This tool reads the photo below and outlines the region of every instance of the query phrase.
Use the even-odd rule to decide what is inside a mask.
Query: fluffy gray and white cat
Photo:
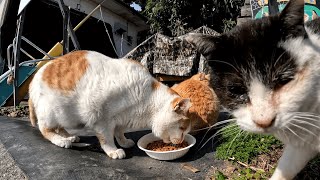
[[[253,20],[241,26],[236,27],[230,31],[219,36],[209,36],[197,34],[192,34],[185,39],[195,45],[199,51],[205,56],[214,72],[213,86],[223,105],[231,111],[236,118],[237,124],[244,130],[257,133],[273,134],[285,144],[284,152],[271,179],[293,179],[308,162],[320,152],[320,79],[319,75],[320,69],[320,37],[319,33],[320,19],[304,24],[304,0],[291,0],[280,14],[263,18],[258,20]]]

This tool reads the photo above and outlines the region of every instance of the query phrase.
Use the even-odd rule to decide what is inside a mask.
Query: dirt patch
[[[209,179],[213,180],[220,179],[268,179],[271,177],[283,152],[283,149],[277,146],[273,146],[271,152],[262,154],[256,157],[248,164],[238,161],[237,161],[232,158],[224,161],[223,165],[218,167],[214,167],[210,170],[212,175]],[[318,157],[309,162],[307,166],[293,179],[295,180],[320,180],[320,155]]]
[[[239,161],[238,161],[231,157],[229,160],[225,160],[223,166],[216,168],[218,167],[213,167],[212,169],[214,176],[213,175],[211,179],[269,179],[272,174],[279,158],[281,157],[283,149],[278,146],[273,146],[271,151],[270,152],[259,155],[252,160],[249,164]]]
[[[257,167],[257,168],[262,169],[266,172],[272,172],[274,168],[275,168],[277,163],[283,152],[283,149],[276,146],[271,146],[271,151],[267,153],[259,155],[256,158],[251,161],[250,166]]]

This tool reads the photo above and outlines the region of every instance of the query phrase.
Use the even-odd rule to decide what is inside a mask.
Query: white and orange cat
[[[123,149],[117,148],[114,142],[114,136],[120,146],[126,148],[133,146],[134,142],[124,136],[124,132],[129,129],[151,128],[153,133],[167,143],[171,142],[175,144],[181,143],[184,139],[185,134],[190,131],[190,122],[185,115],[191,105],[190,99],[182,98],[168,87],[154,79],[148,71],[140,64],[135,61],[128,59],[113,59],[99,53],[91,51],[76,51],[60,57],[48,63],[39,70],[35,75],[30,85],[29,90],[30,97],[29,102],[31,123],[35,126],[36,120],[43,136],[54,144],[61,147],[67,148],[71,147],[72,142],[80,141],[78,137],[70,135],[65,129],[71,128],[72,129],[85,127],[94,131],[98,138],[102,148],[108,156],[114,159],[121,159],[125,157],[125,153]]]

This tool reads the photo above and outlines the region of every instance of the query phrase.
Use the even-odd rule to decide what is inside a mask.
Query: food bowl
[[[158,151],[154,151],[146,149],[147,145],[155,141],[161,140],[160,138],[156,137],[151,133],[150,133],[140,138],[137,144],[140,149],[146,152],[146,154],[152,158],[160,160],[173,160],[179,158],[183,156],[188,152],[191,147],[195,145],[196,141],[196,140],[192,135],[188,134],[187,133],[184,139],[188,144],[188,146],[177,150],[167,151],[161,151],[163,152]]]

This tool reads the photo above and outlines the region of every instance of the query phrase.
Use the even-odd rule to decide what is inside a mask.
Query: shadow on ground
[[[0,140],[15,160],[17,164],[25,173],[31,179],[66,179],[70,180],[77,179],[204,179],[211,175],[207,173],[210,171],[211,166],[220,166],[224,162],[214,159],[214,151],[215,147],[210,140],[201,150],[197,148],[201,139],[204,137],[204,132],[196,135],[197,143],[185,156],[179,159],[171,161],[161,161],[155,160],[149,157],[136,146],[129,149],[124,149],[127,155],[126,159],[118,160],[113,160],[107,157],[100,147],[95,136],[81,136],[81,142],[92,144],[90,146],[81,148],[77,147],[70,149],[66,149],[55,146],[43,138],[38,129],[31,127],[30,123],[17,119],[0,116]],[[141,137],[151,131],[139,131],[137,132],[127,133],[126,136],[136,141]],[[194,173],[183,168],[181,163],[187,163],[201,171],[197,173]],[[208,133],[204,141],[216,131],[213,130]],[[223,113],[220,119],[226,118]]]

